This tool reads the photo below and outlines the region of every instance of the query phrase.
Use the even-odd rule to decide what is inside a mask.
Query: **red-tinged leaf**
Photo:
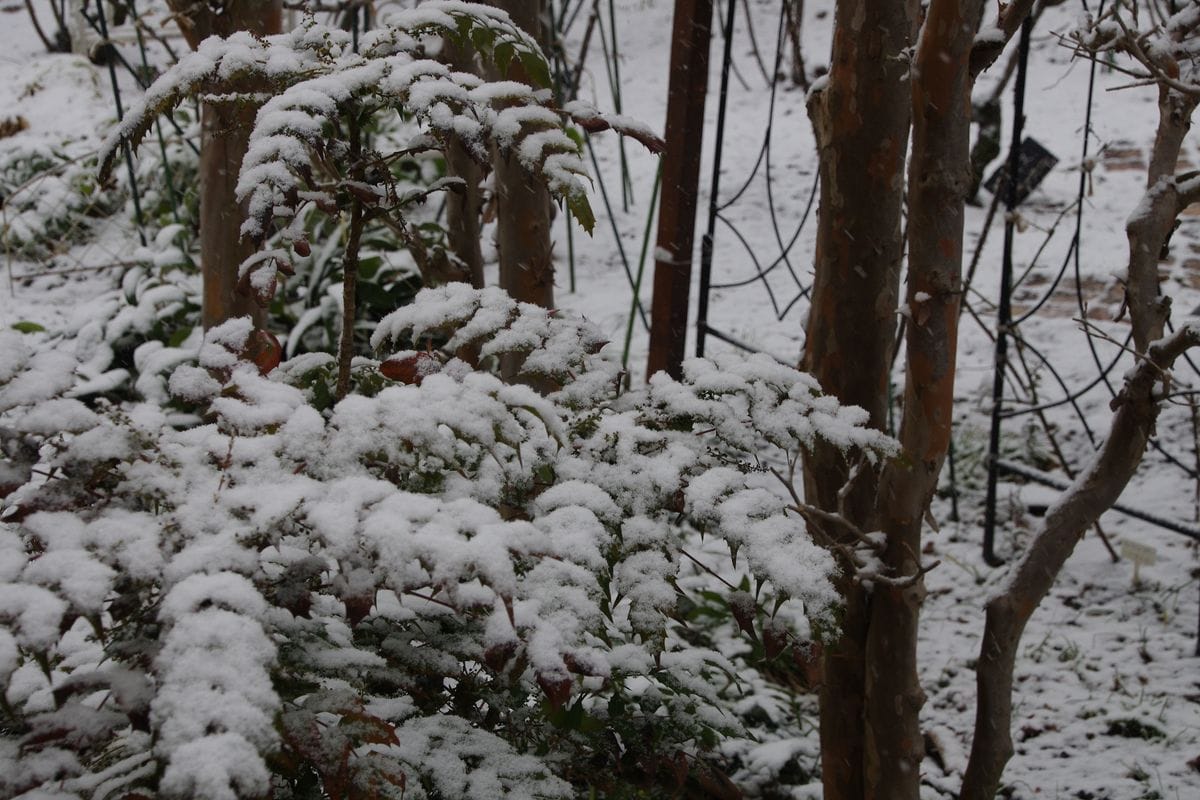
[[[257,366],[262,375],[267,375],[280,364],[283,354],[281,343],[273,334],[266,330],[255,329],[248,341],[245,355]]]
[[[578,117],[574,120],[583,130],[589,133],[598,133],[609,129],[610,126],[602,119],[598,117],[584,118]]]
[[[382,767],[375,767],[375,774],[384,781],[400,789],[402,795],[406,790],[406,773],[397,771],[392,771]]]
[[[378,717],[362,711],[348,711],[343,713],[338,725],[347,734],[364,743],[390,745],[399,745],[400,743],[392,724]]]
[[[373,593],[369,594],[343,597],[342,599],[345,606],[347,620],[352,627],[357,626],[370,612],[374,605],[375,599]]]
[[[682,789],[686,783],[689,767],[686,755],[681,751],[677,751],[671,759],[664,759],[665,765],[672,774],[676,787]]]
[[[765,654],[768,660],[774,659],[782,653],[787,644],[787,632],[783,625],[773,618],[763,628],[762,635]]]
[[[483,656],[485,664],[491,669],[496,672],[501,672],[516,651],[517,645],[516,641],[510,641],[493,645],[485,649]]]
[[[251,269],[243,279],[245,287],[251,294],[257,303],[264,308],[268,307],[276,292],[278,283],[277,270],[273,262],[260,262],[260,264]],[[270,273],[258,274],[265,270],[269,270]]]
[[[302,237],[293,242],[293,249],[296,254],[301,257],[308,257],[311,253],[311,247],[307,237]]]
[[[567,653],[562,656],[564,663],[569,671],[573,673],[588,676],[599,676],[603,674],[595,665],[570,653]]]
[[[540,673],[537,676],[537,682],[547,697],[552,707],[556,709],[561,708],[569,701],[573,684],[573,680],[568,675]]]
[[[792,648],[793,661],[801,670],[809,689],[815,689],[823,685],[823,646],[820,641],[814,641],[801,644],[794,644]]]
[[[707,797],[713,798],[713,800],[742,800],[743,794],[730,780],[726,775],[708,766],[699,771],[698,780]]]
[[[420,352],[401,358],[393,358],[383,361],[380,366],[381,373],[388,379],[410,385],[420,385],[426,376],[439,371],[440,364],[435,357],[427,353]]]
[[[747,592],[739,591],[733,593],[730,597],[729,602],[732,614],[737,624],[742,631],[753,637],[755,636],[754,621],[756,609],[753,597]]]

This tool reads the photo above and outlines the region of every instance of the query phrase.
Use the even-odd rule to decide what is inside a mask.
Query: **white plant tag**
[[[1121,543],[1121,555],[1134,564],[1133,582],[1135,586],[1139,584],[1139,571],[1141,566],[1153,566],[1157,560],[1157,550],[1151,546],[1132,541],[1126,540]]]

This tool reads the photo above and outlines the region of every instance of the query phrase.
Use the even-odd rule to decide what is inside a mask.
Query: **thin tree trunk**
[[[689,296],[691,289],[696,211],[698,205],[705,102],[714,4],[709,0],[675,0],[671,32],[670,76],[665,125],[666,148],[661,163],[661,191],[657,224],[647,379],[658,371],[665,371],[677,380],[681,377],[687,337]]]
[[[883,430],[887,425],[890,355],[894,334],[897,290],[903,248],[900,221],[911,103],[905,90],[910,69],[903,56],[913,43],[918,11],[916,0],[840,0],[836,5],[831,67],[826,88],[811,94],[809,108],[819,148],[820,198],[812,304],[808,321],[804,364],[825,390],[843,402],[866,408],[872,425]],[[845,605],[839,637],[827,645],[820,705],[822,772],[826,800],[860,800],[864,797],[866,760],[864,711],[868,598],[846,563],[838,583]],[[818,445],[805,461],[805,492],[809,503],[830,511],[838,509],[838,493],[849,477],[849,467],[836,449]],[[841,511],[865,531],[874,528],[875,475],[864,474],[847,494]],[[834,538],[846,534],[831,529],[827,533]]]
[[[446,193],[447,238],[450,253],[458,263],[451,263],[446,280],[468,282],[476,289],[484,288],[483,259],[481,249],[481,227],[482,196],[480,185],[484,175],[483,170],[459,140],[453,138],[445,152],[447,171],[450,176],[462,179],[464,184],[461,190],[452,190]],[[450,49],[448,63],[456,70],[473,73],[477,71],[472,54],[457,46],[446,44]]]
[[[792,52],[791,77],[794,84],[806,90],[810,87],[803,55],[802,36],[804,9],[804,0],[785,0],[785,11],[787,15],[786,30]]]
[[[252,241],[242,238],[240,230],[245,217],[243,207],[235,201],[235,191],[242,160],[246,152],[257,111],[257,106],[242,102],[204,103],[201,108],[201,120],[199,239],[203,287],[202,320],[206,330],[234,317],[251,316],[257,329],[264,325],[265,313],[250,293],[239,288],[239,267],[257,248]]]
[[[497,241],[499,253],[499,285],[516,300],[549,308],[554,308],[554,269],[550,234],[552,201],[548,190],[540,180],[533,179],[514,153],[503,154],[496,149],[493,158],[494,183],[497,201]],[[508,12],[516,24],[544,45],[546,32],[543,24],[544,0],[491,0],[493,5]],[[507,354],[501,358],[501,373],[506,381],[515,380],[524,358],[517,354]],[[505,79],[535,85],[517,58],[510,64]]]
[[[533,180],[514,153],[503,155],[497,153],[494,163],[495,183],[498,202],[497,230],[500,268],[500,285],[516,299],[549,308],[554,307],[554,268],[551,256],[550,223],[551,199],[548,191],[541,181]],[[545,39],[543,20],[544,0],[493,0],[493,5],[508,12],[516,24],[544,45]],[[507,79],[535,85],[515,58],[508,68]]]
[[[950,443],[961,282],[964,206],[972,175],[969,156],[972,83],[968,62],[983,10],[983,0],[932,0],[923,27],[914,62],[912,152],[908,189],[907,367],[900,439],[905,457],[887,466],[881,479],[880,516],[887,537],[883,560],[886,571],[903,584],[878,586],[872,593],[866,651],[866,697],[867,797],[915,798],[919,795],[920,765],[924,752],[919,716],[924,697],[917,670],[917,640],[919,613],[925,592],[920,570],[921,530]]]
[[[254,244],[242,240],[240,230],[245,211],[236,201],[235,188],[257,112],[257,106],[247,101],[226,103],[203,103],[201,110],[200,205],[199,234],[203,283],[202,319],[205,330],[237,316],[251,316],[257,328],[263,325],[265,314],[248,292],[240,291],[238,273],[242,261],[254,252]],[[282,0],[244,0],[217,7],[194,0],[168,0],[188,44],[194,49],[209,35],[228,36],[240,29],[260,35],[280,33],[282,24]]]
[[[1011,736],[1013,671],[1019,643],[1027,621],[1044,598],[1084,532],[1119,498],[1141,461],[1159,413],[1166,371],[1186,349],[1200,344],[1200,329],[1188,326],[1151,346],[1114,402],[1116,410],[1109,435],[1089,465],[1048,512],[1028,551],[1012,570],[999,591],[987,604],[986,623],[977,666],[977,706],[973,745],[963,783],[962,800],[994,800],[1004,768],[1014,751]]]
[[[351,199],[351,213],[346,246],[342,260],[343,282],[343,300],[341,334],[338,347],[336,397],[339,401],[348,394],[351,382],[351,367],[354,354],[354,337],[357,313],[357,285],[360,247],[364,224],[364,210],[362,201],[356,196]],[[349,178],[360,184],[364,179],[364,166],[362,162],[362,139],[359,121],[353,115],[348,119],[349,151]]]
[[[993,800],[1013,748],[1011,736],[1013,672],[1020,640],[1029,618],[1044,599],[1084,532],[1117,500],[1141,462],[1171,380],[1166,372],[1185,350],[1200,343],[1200,330],[1188,325],[1166,339],[1162,339],[1170,307],[1169,299],[1158,294],[1158,260],[1180,212],[1200,198],[1200,179],[1178,180],[1174,171],[1197,101],[1165,86],[1160,89],[1159,122],[1148,170],[1146,195],[1126,226],[1129,245],[1128,302],[1139,363],[1112,404],[1115,412],[1108,437],[1090,463],[1049,511],[1026,553],[1012,569],[999,591],[987,604],[985,628],[977,666],[977,705],[972,747],[961,793],[962,800]]]
[[[1129,243],[1129,271],[1126,285],[1135,347],[1140,352],[1145,352],[1150,343],[1162,336],[1167,316],[1167,305],[1159,290],[1158,264],[1165,244],[1175,224],[1177,213],[1173,196],[1175,190],[1173,180],[1183,141],[1191,126],[1191,117],[1197,105],[1197,98],[1186,96],[1172,88],[1161,86],[1159,96],[1159,122],[1147,174],[1147,201],[1127,222],[1127,236]]]

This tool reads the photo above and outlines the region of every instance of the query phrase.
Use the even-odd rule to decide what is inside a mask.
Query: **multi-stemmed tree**
[[[870,470],[820,445],[805,464],[808,501],[829,514],[824,531],[843,567],[841,629],[826,651],[821,706],[823,773],[826,800],[918,796],[923,748],[919,714],[924,698],[917,667],[918,620],[924,594],[921,532],[950,441],[961,284],[964,204],[972,182],[969,143],[972,86],[1030,14],[1035,0],[1014,0],[989,19],[984,0],[932,0],[924,10],[916,0],[840,0],[836,6],[831,67],[827,81],[810,95],[810,110],[819,146],[821,193],[813,302],[808,321],[805,364],[827,392],[868,410],[876,427],[885,424],[901,274],[906,264],[906,365],[899,437],[904,455]],[[1002,592],[990,601],[978,672],[978,717],[962,797],[993,798],[1012,748],[1010,736],[1012,672],[1020,634],[1082,534],[1117,497],[1142,459],[1174,360],[1200,337],[1190,326],[1162,340],[1170,300],[1159,295],[1156,260],[1178,216],[1200,190],[1196,177],[1174,175],[1179,149],[1200,93],[1194,70],[1200,9],[1194,2],[1177,11],[1165,6],[1141,15],[1142,29],[1119,2],[1077,37],[1083,52],[1120,51],[1133,57],[1140,77],[1160,86],[1160,120],[1141,212],[1129,219],[1128,297],[1138,361],[1118,396],[1110,434],[1071,489],[1051,508],[1027,551],[1015,564]],[[885,581],[873,572],[864,582],[863,555],[885,564]],[[900,224],[907,209],[907,241]]]

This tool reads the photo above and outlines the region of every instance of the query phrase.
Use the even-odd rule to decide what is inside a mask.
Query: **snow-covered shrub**
[[[377,393],[350,395],[322,414],[301,378],[315,357],[302,356],[267,373],[249,359],[258,336],[244,319],[210,330],[196,364],[175,368],[169,389],[204,415],[204,423],[177,429],[157,404],[88,407],[70,396],[78,359],[34,338],[0,333],[0,413],[5,477],[0,515],[0,684],[6,721],[0,740],[0,792],[100,798],[152,793],[166,797],[574,797],[585,785],[608,797],[721,785],[721,737],[746,735],[747,708],[777,709],[751,657],[780,663],[805,652],[813,633],[837,624],[832,557],[815,544],[771,473],[820,437],[871,460],[895,453],[894,442],[865,427],[865,414],[824,397],[810,377],[765,358],[690,361],[682,382],[659,375],[646,389],[622,393],[618,364],[591,325],[513,301],[501,292],[454,285],[427,291],[383,321],[374,337],[385,358],[358,360],[356,370],[375,373]],[[558,388],[547,396],[475,368],[454,354],[483,358],[523,351],[526,375],[550,378]],[[728,608],[754,647],[738,647],[731,619],[705,621],[703,612]],[[749,744],[738,757],[762,761]]]
[[[487,81],[474,74],[457,71],[426,54],[429,46],[444,40],[474,51],[503,71],[515,60],[541,85],[549,86],[549,64],[536,42],[501,11],[483,5],[439,0],[384,15],[380,26],[364,35],[356,51],[348,32],[306,19],[290,33],[258,38],[246,32],[208,39],[154,82],[141,103],[112,131],[102,151],[101,175],[109,175],[121,144],[138,145],[158,117],[192,97],[217,95],[227,102],[268,96],[259,111],[236,189],[249,211],[241,232],[260,244],[273,241],[241,264],[242,275],[264,306],[274,296],[280,275],[292,274],[294,256],[306,257],[312,248],[304,232],[305,209],[311,205],[330,212],[358,205],[367,217],[386,224],[405,243],[419,238],[404,216],[406,208],[455,182],[451,179],[411,188],[391,170],[398,157],[439,148],[449,138],[457,141],[482,162],[490,160],[490,146],[514,152],[530,173],[540,179],[589,232],[595,221],[582,180],[587,177],[578,142],[564,130],[565,120],[576,119],[589,130],[613,129],[658,148],[662,143],[643,127],[621,116],[609,117],[582,103],[556,108],[550,90],[512,81]],[[393,152],[378,152],[361,134],[371,117],[398,113],[419,123],[412,136]]]

